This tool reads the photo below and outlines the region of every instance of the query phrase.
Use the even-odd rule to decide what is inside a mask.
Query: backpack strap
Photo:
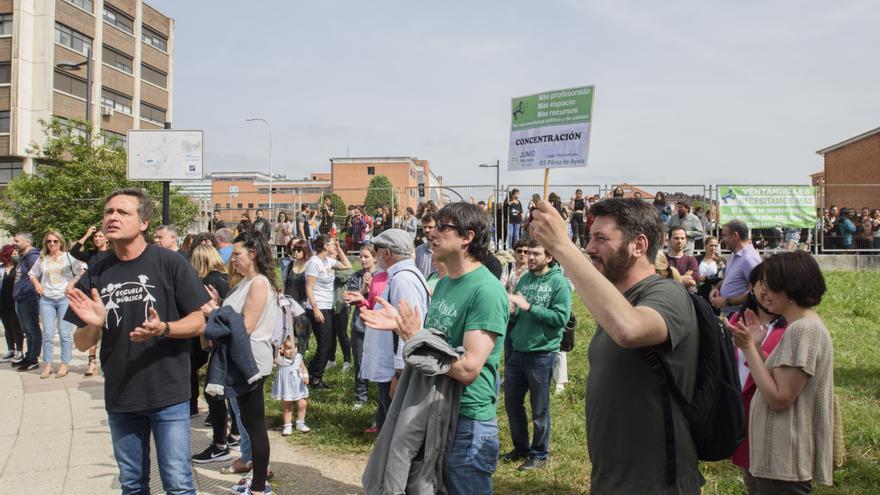
[[[431,293],[428,287],[423,279],[420,272],[418,272],[414,269],[408,267],[400,269],[397,273],[405,272],[409,272],[414,274],[416,279],[420,282],[424,289],[426,294],[426,306],[430,306]],[[396,332],[392,332],[393,354],[396,355],[399,344],[399,337]],[[423,319],[427,315],[421,315]],[[389,293],[389,300],[390,298],[390,291]]]
[[[675,447],[675,436],[670,397],[670,388],[678,390],[674,383],[668,380],[667,370],[664,361],[655,350],[648,348],[640,350],[641,357],[651,371],[659,390],[662,406],[665,437],[665,462],[666,482],[671,485],[675,483],[677,476],[676,454]]]

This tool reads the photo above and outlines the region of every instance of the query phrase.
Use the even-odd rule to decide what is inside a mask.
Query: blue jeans
[[[390,381],[388,382],[376,382],[378,391],[377,398],[377,408],[375,416],[376,427],[378,431],[381,431],[387,416],[392,400],[389,396],[391,383]]]
[[[505,408],[508,416],[514,448],[518,453],[545,460],[548,456],[551,424],[550,417],[550,389],[553,371],[557,357],[556,352],[522,352],[514,350],[505,366],[504,395]],[[533,435],[531,446],[529,445],[527,418],[524,402],[526,392],[529,392],[532,415]]]
[[[70,364],[72,357],[72,337],[74,326],[63,319],[68,306],[68,298],[53,299],[41,297],[39,303],[39,309],[43,324],[42,341],[42,358],[44,363],[52,363],[54,359],[54,339],[56,326],[59,332],[61,347],[61,363]]]
[[[508,248],[513,249],[515,244],[521,237],[521,224],[508,224]]]
[[[240,457],[242,462],[250,462],[252,459],[252,454],[249,436],[241,421],[241,415],[234,390],[229,387],[225,387],[224,395],[230,408],[233,410],[240,437]]]
[[[189,457],[190,435],[189,400],[181,403],[156,409],[139,412],[121,413],[107,412],[115,456],[120,472],[119,478],[123,495],[128,494],[150,494],[150,434],[152,433],[157,452],[159,470],[164,490],[169,494],[196,494]]]
[[[482,421],[476,420],[463,416],[459,416],[453,446],[448,458],[449,492],[453,494],[493,494],[493,482],[492,478],[496,468],[499,449],[499,441],[497,419]]]
[[[27,344],[27,351],[24,358],[28,361],[36,363],[39,356],[42,343],[42,336],[39,324],[39,299],[35,298],[26,298],[16,303],[16,310]]]

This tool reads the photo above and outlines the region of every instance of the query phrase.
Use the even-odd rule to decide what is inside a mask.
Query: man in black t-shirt
[[[92,266],[68,294],[69,306],[65,319],[77,326],[73,341],[79,350],[84,351],[101,341],[100,358],[105,378],[105,403],[123,493],[149,493],[149,448],[151,431],[156,447],[164,490],[169,493],[196,494],[189,459],[190,434],[189,408],[190,388],[189,338],[200,335],[204,331],[205,319],[200,309],[211,298],[184,258],[169,250],[146,243],[144,238],[154,211],[149,196],[141,189],[128,188],[116,191],[108,197],[104,209],[102,228],[114,248],[113,252]]]

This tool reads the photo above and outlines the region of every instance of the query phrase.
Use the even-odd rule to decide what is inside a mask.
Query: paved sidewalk
[[[3,492],[11,491],[43,494],[102,495],[119,493],[118,470],[113,454],[103,397],[103,377],[82,377],[87,365],[85,354],[74,352],[75,357],[68,377],[40,379],[38,370],[23,373],[11,368],[9,364],[0,364],[0,481]],[[364,456],[333,455],[309,451],[290,443],[276,432],[270,430],[271,450],[271,468],[275,473],[274,492],[283,495],[291,493],[336,494],[361,493],[360,476],[366,463]],[[230,493],[229,489],[241,476],[221,475],[218,470],[231,462],[200,465],[194,471],[198,493],[215,494]],[[211,430],[203,425],[207,408],[202,404],[202,413],[192,420],[191,453],[199,452],[211,442]],[[153,494],[163,493],[153,448],[151,490]]]

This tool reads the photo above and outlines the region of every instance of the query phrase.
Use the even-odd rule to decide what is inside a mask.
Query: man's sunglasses
[[[529,250],[527,249],[517,249],[516,252],[518,254],[528,254],[529,252]]]
[[[455,230],[456,232],[460,232],[460,228],[458,225],[445,223],[438,223],[435,228],[439,231],[439,232],[444,233],[449,230]]]

